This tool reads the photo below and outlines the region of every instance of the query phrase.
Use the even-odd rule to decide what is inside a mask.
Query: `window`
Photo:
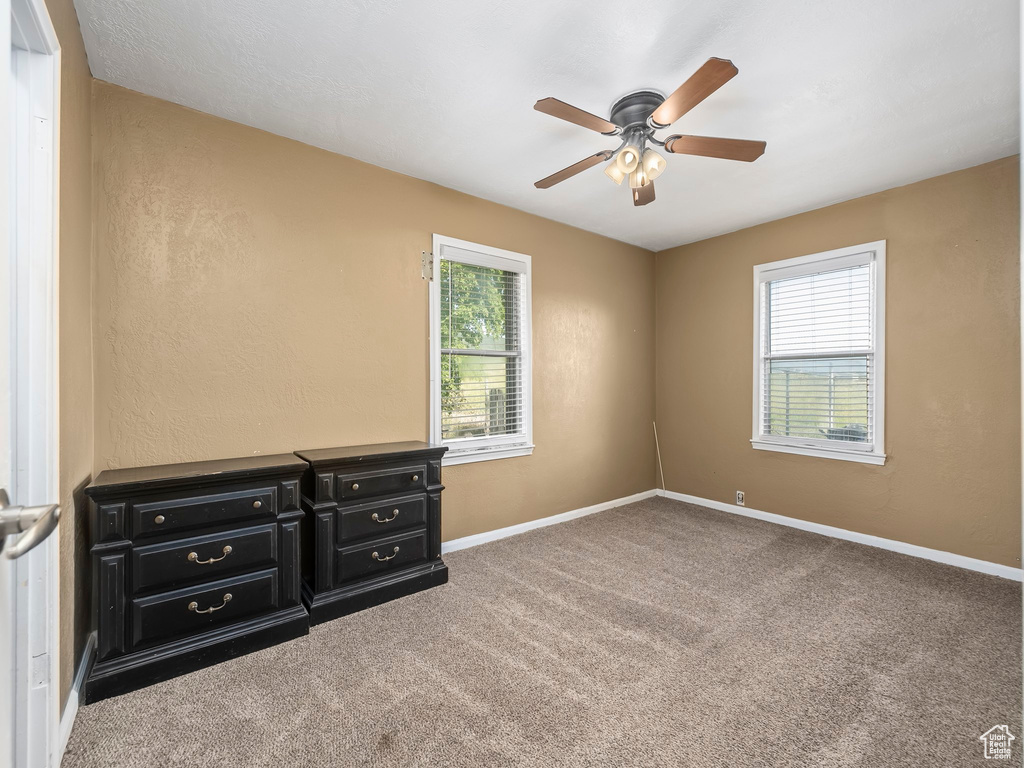
[[[530,256],[433,235],[434,277],[430,289],[431,341],[431,438],[434,443],[450,446],[444,461],[446,465],[532,454],[531,345],[530,318]]]
[[[754,270],[754,422],[752,443],[754,448],[878,464],[884,463],[884,288],[885,240],[757,266]]]

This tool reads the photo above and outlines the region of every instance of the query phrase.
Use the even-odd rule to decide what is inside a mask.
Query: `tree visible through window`
[[[445,259],[441,261],[440,292],[441,359],[440,364],[441,392],[441,436],[445,440],[521,433],[521,351],[520,326],[521,306],[519,273],[461,263]]]

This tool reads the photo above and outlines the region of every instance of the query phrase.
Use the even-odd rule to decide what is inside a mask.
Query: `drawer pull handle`
[[[379,554],[376,550],[372,554],[372,559],[382,562],[388,561],[396,557],[399,551],[399,547],[395,546],[391,555],[383,557],[379,556]]]
[[[165,517],[162,515],[157,515],[154,519],[154,523],[158,525],[163,524],[165,521]]]
[[[387,518],[380,518],[376,512],[371,515],[371,519],[378,523],[387,523],[392,521],[398,517],[399,513],[399,509],[394,509],[392,515]]]
[[[259,500],[255,500],[252,505],[254,509],[260,509],[262,506],[262,502]]]
[[[411,482],[416,482],[419,480],[419,476],[417,475],[413,475],[411,479],[413,481]]]
[[[232,600],[232,595],[229,593],[225,593],[223,597],[223,601],[221,605],[217,606],[213,606],[202,610],[198,609],[198,603],[193,601],[188,606],[188,610],[200,614],[210,614],[223,608]]]
[[[205,560],[198,560],[198,556],[197,552],[190,552],[187,558],[188,560],[196,563],[202,565],[219,562],[223,560],[233,551],[231,546],[225,546],[222,551],[222,556]]]
[[[353,483],[351,487],[353,491],[357,491],[359,488],[359,484],[357,483]]]

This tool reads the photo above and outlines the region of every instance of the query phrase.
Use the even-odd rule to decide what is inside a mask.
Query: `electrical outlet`
[[[743,491],[736,491],[736,504],[740,506],[745,506],[745,495]]]

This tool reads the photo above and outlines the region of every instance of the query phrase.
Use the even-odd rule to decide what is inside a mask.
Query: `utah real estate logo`
[[[1011,742],[1016,739],[1009,730],[1008,725],[995,725],[978,738],[984,742],[984,759],[1008,760],[1011,756]]]

